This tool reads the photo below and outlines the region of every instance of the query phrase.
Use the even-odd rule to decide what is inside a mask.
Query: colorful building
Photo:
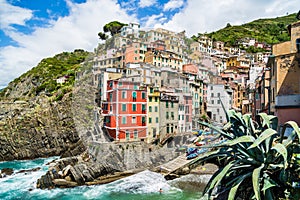
[[[136,82],[123,81],[122,78],[118,80],[109,80],[107,84],[107,101],[103,103],[104,127],[112,138],[113,138],[117,141],[123,142],[124,141],[145,141],[147,138],[147,92],[146,88],[141,88],[140,83]]]
[[[149,86],[147,87],[148,99],[148,110],[147,114],[148,114],[147,118],[148,126],[148,142],[150,142],[159,137],[160,123],[160,117],[161,119],[160,110],[160,94],[159,87]]]

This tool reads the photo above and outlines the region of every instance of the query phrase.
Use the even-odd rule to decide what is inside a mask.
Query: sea
[[[195,179],[195,176],[189,175],[185,177],[169,181],[165,180],[161,174],[146,170],[139,173],[116,181],[108,184],[88,186],[82,186],[71,188],[60,189],[60,188],[48,190],[37,189],[36,186],[37,179],[46,173],[48,167],[47,163],[58,158],[54,157],[31,160],[12,161],[4,162],[0,162],[0,169],[7,168],[14,168],[14,173],[13,174],[0,179],[0,200],[25,200],[29,199],[36,200],[45,200],[49,199],[62,200],[92,200],[96,199],[103,200],[191,200],[206,199],[201,192],[203,188],[193,185],[188,181],[191,179]],[[18,171],[31,169],[40,167],[41,169],[37,171],[18,173]]]

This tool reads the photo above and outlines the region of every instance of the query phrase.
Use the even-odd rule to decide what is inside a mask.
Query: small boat
[[[197,152],[198,149],[194,147],[191,147],[186,150],[186,154],[187,156],[193,153]]]
[[[188,160],[191,159],[196,158],[198,155],[197,151],[196,153],[192,153],[190,154],[186,157]]]
[[[200,146],[205,145],[205,142],[196,142],[195,144],[196,146]]]

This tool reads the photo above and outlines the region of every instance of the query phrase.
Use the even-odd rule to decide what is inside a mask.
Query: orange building
[[[120,79],[118,80],[109,80],[107,83],[107,101],[103,102],[103,106],[104,126],[111,137],[118,141],[122,142],[129,141],[144,141],[147,136],[147,121],[146,123],[147,115],[147,92],[146,88],[139,88],[140,83],[127,81]]]
[[[145,57],[145,53],[147,50],[147,45],[143,43],[139,42],[132,42],[131,44],[127,45],[125,53],[125,63],[138,63],[143,62]]]

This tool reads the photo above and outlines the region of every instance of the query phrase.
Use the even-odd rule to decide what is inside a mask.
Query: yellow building
[[[149,143],[153,141],[154,139],[158,138],[159,134],[159,124],[160,118],[159,120],[160,115],[159,111],[160,97],[159,87],[148,86],[147,88],[148,100],[148,117],[147,115],[148,121],[148,129],[147,142]]]

